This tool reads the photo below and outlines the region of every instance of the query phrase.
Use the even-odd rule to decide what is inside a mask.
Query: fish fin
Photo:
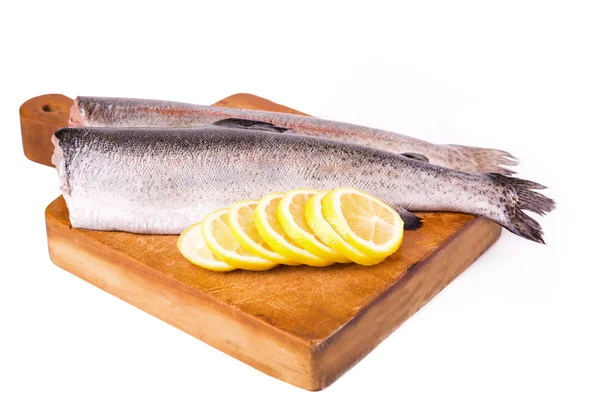
[[[456,151],[457,155],[461,158],[470,161],[473,165],[463,171],[467,172],[488,173],[497,173],[505,175],[512,175],[516,172],[503,166],[515,166],[519,164],[519,160],[508,152],[502,150],[456,145],[447,145],[445,146]]]
[[[427,163],[429,163],[429,159],[425,156],[421,154],[417,153],[414,153],[408,152],[406,153],[401,153],[400,155],[410,159]]]
[[[523,212],[523,210],[528,210],[543,215],[554,210],[556,205],[555,201],[538,192],[533,191],[533,189],[542,189],[546,187],[531,181],[510,177],[495,173],[490,173],[486,175],[504,187],[513,189],[516,194],[516,200],[507,205],[506,214],[507,221],[503,225],[512,232],[518,235],[533,241],[544,244],[542,229],[538,222]]]
[[[512,177],[507,177],[503,175],[495,173],[491,173],[486,175],[504,186],[509,186],[515,189],[518,198],[517,201],[517,206],[522,209],[532,211],[540,215],[544,215],[549,212],[555,209],[555,201],[538,192],[533,191],[533,189],[545,189],[546,187],[535,182]]]
[[[248,119],[234,118],[229,118],[214,122],[213,125],[228,127],[247,129],[260,130],[271,132],[278,132],[280,133],[289,130],[288,128],[282,128],[270,123],[259,121],[252,120]]]
[[[405,209],[397,206],[393,208],[398,212],[398,213],[403,221],[405,230],[416,230],[423,226],[422,218],[421,218]]]

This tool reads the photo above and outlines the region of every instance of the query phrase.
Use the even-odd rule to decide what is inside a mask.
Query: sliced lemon
[[[323,243],[313,232],[306,220],[305,215],[305,206],[310,197],[319,192],[313,189],[296,189],[288,192],[282,197],[277,206],[276,213],[278,221],[285,232],[292,240],[294,243],[318,257],[332,262],[345,263],[351,262],[350,260],[332,248]]]
[[[275,267],[278,263],[257,256],[244,249],[235,238],[228,224],[228,215],[229,209],[225,208],[214,211],[207,215],[202,223],[202,235],[207,246],[213,254],[234,267],[251,270],[266,270]]]
[[[342,238],[329,223],[325,219],[322,213],[322,200],[328,192],[320,192],[312,196],[307,202],[305,208],[305,214],[306,220],[309,226],[319,239],[329,246],[345,256],[355,263],[363,265],[373,265],[380,262],[384,259],[380,257],[372,257],[362,252],[355,248]]]
[[[234,237],[244,249],[253,254],[260,257],[280,264],[297,265],[294,261],[288,259],[277,253],[263,240],[258,231],[254,222],[254,214],[258,201],[251,200],[237,203],[230,207],[228,215],[228,220],[229,226]]]
[[[277,219],[276,213],[277,207],[284,194],[275,192],[264,196],[258,203],[255,210],[254,221],[260,235],[271,248],[288,259],[304,264],[312,266],[323,266],[330,265],[334,262],[320,258],[295,244],[289,236],[285,232]]]
[[[210,270],[222,272],[234,270],[236,268],[222,261],[212,253],[205,243],[202,234],[201,222],[192,225],[182,232],[177,242],[177,246],[182,255],[191,262],[196,265]]]
[[[338,188],[327,193],[322,200],[322,212],[325,219],[345,241],[363,253],[374,258],[384,258],[395,252],[399,247],[403,238],[403,229],[404,223],[397,212],[380,200],[368,194],[352,188]]]

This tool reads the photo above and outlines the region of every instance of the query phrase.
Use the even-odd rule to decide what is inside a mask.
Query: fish
[[[498,173],[510,176],[516,172],[505,167],[518,165],[519,161],[509,153],[501,150],[455,145],[439,145],[389,131],[307,116],[283,113],[197,105],[177,102],[154,100],[122,98],[87,97],[80,96],[75,99],[70,111],[69,126],[126,128],[132,127],[188,128],[214,124],[250,129],[269,129],[274,133],[300,134],[314,137],[331,139],[398,153],[411,153],[423,155],[433,164],[472,173]]]
[[[495,173],[474,174],[438,166],[425,161],[370,147],[310,136],[272,132],[268,129],[247,129],[217,125],[207,125],[195,128],[111,128],[65,127],[55,132],[52,138],[55,147],[52,160],[58,172],[60,189],[68,207],[71,224],[74,228],[131,232],[147,234],[179,234],[188,226],[201,220],[207,213],[242,200],[259,199],[265,194],[305,187],[324,190],[340,187],[353,187],[380,198],[399,212],[408,230],[418,228],[423,222],[412,211],[450,211],[468,213],[486,217],[518,235],[533,241],[543,243],[543,233],[540,224],[522,210],[529,210],[542,215],[554,209],[554,201],[533,190],[545,187],[534,182]]]

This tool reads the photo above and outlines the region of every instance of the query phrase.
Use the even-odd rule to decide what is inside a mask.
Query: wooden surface
[[[322,268],[286,266],[263,272],[237,270],[229,273],[212,272],[193,266],[177,252],[175,235],[141,235],[122,232],[87,231],[71,228],[64,200],[60,197],[47,207],[46,219],[50,257],[55,264],[91,283],[269,375],[309,390],[319,390],[329,385],[362,358],[465,269],[499,237],[500,227],[486,219],[455,213],[418,213],[424,220],[424,227],[416,231],[407,231],[400,250],[377,266],[338,265]],[[242,95],[238,104],[235,95],[226,99],[226,106],[257,104],[274,111],[293,111],[262,99],[253,103],[255,96]]]

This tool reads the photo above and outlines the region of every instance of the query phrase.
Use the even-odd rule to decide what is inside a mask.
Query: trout
[[[76,98],[71,109],[69,126],[106,127],[122,128],[136,127],[185,128],[215,124],[250,129],[257,128],[264,129],[268,128],[273,132],[293,133],[351,143],[411,156],[428,161],[433,164],[472,173],[497,173],[510,175],[515,172],[502,166],[516,166],[519,161],[506,151],[457,145],[439,145],[388,131],[346,123],[292,114],[197,105],[165,101],[122,98],[80,97]]]
[[[209,125],[195,128],[103,128],[69,127],[58,130],[52,138],[55,148],[52,160],[58,171],[60,188],[68,206],[72,226],[76,228],[124,231],[153,234],[177,234],[193,223],[200,221],[209,212],[242,200],[259,199],[267,193],[305,187],[325,190],[344,186],[356,188],[378,197],[399,211],[407,229],[419,227],[421,220],[409,211],[456,211],[487,217],[521,237],[543,243],[541,226],[521,210],[530,210],[542,215],[555,207],[552,200],[533,190],[545,188],[537,183],[493,173],[473,174],[439,166],[392,152],[340,141],[286,133],[273,133],[270,127],[260,130],[217,125]]]

